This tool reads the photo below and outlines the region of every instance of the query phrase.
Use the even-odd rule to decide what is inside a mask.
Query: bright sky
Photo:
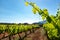
[[[26,7],[28,6],[25,6],[24,2],[25,4],[24,0],[0,0],[0,22],[14,23],[24,23],[25,22],[30,23],[37,22],[43,20],[41,18],[38,14],[34,15],[32,11],[32,7],[30,6]],[[60,0],[28,0],[26,1],[31,1],[37,4],[41,9],[46,8],[47,8],[50,14],[55,15],[58,7],[58,5],[60,2]]]

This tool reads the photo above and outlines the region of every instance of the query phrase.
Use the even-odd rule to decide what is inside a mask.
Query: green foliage
[[[37,10],[34,8],[32,8],[33,13],[36,14]]]
[[[48,35],[51,40],[56,40],[56,38],[60,39],[60,9],[58,9],[56,16],[50,15],[49,14],[47,9],[43,9],[43,10],[39,8],[36,4],[32,2],[28,2],[30,6],[31,5],[35,10],[33,13],[36,14],[36,10],[37,11],[40,16],[41,14],[41,16],[43,20],[46,19],[46,24],[43,25],[43,26],[47,32]]]
[[[6,25],[0,25],[0,33],[4,33],[4,32],[6,29]]]
[[[48,33],[49,38],[55,37],[59,37],[57,36],[58,32],[58,28],[57,30],[54,25],[51,23],[47,23],[42,26],[47,30],[47,35]]]
[[[11,35],[22,32],[25,32],[29,30],[30,29],[31,30],[33,28],[37,27],[39,25],[34,24],[36,25],[32,24],[28,24],[26,25],[22,24],[18,25],[18,24],[6,25],[0,24],[0,33],[2,33],[7,32]]]
[[[28,6],[28,2],[25,2],[25,5]]]

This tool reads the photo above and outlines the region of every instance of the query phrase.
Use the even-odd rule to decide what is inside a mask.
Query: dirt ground
[[[42,28],[37,29],[34,33],[32,33],[25,38],[24,40],[48,40],[46,34],[45,30]]]
[[[29,34],[29,30],[27,33],[30,35],[28,35],[22,40],[48,40],[47,36],[46,35],[46,31],[41,27],[42,28],[37,28],[34,32],[34,33]],[[11,36],[11,40],[19,40],[19,35],[22,37],[26,36],[25,35],[25,33],[23,32],[21,33],[18,35],[18,34]],[[0,38],[2,40],[9,40],[9,37],[2,39],[1,38],[4,37],[4,34],[0,34]],[[8,33],[5,33],[5,36],[8,36]]]

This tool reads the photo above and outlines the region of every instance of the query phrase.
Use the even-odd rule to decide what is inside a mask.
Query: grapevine
[[[43,20],[46,19],[46,23],[44,25],[43,23],[43,27],[47,32],[48,36],[51,40],[55,40],[58,39],[59,40],[60,38],[60,9],[58,9],[58,11],[56,15],[57,16],[49,15],[49,13],[47,9],[40,9],[36,4],[32,2],[28,2],[28,4],[32,6],[33,10],[32,10],[35,15],[37,11],[40,16],[41,14],[41,16]]]

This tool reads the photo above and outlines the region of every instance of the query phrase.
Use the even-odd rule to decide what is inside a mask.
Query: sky
[[[6,23],[30,23],[42,21],[42,20],[41,16],[37,14],[33,14],[32,9],[32,8],[29,4],[28,8],[26,5],[25,7],[25,1],[23,0],[0,0],[0,24],[1,22]],[[39,8],[44,9],[44,8],[48,9],[49,14],[52,15],[56,15],[57,10],[59,6],[58,5],[60,2],[60,0],[27,0],[27,1],[36,3],[39,7]]]

